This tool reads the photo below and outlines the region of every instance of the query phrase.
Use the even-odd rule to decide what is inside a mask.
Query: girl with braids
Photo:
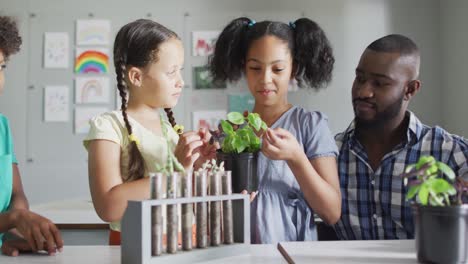
[[[341,210],[341,201],[336,161],[337,149],[327,123],[327,117],[321,112],[312,112],[300,107],[291,105],[287,98],[288,87],[291,81],[296,80],[299,86],[317,89],[327,84],[331,79],[334,60],[329,42],[321,28],[313,21],[304,17],[288,24],[279,22],[265,21],[257,23],[247,18],[242,17],[234,20],[227,25],[218,38],[214,53],[210,59],[210,68],[214,79],[224,81],[236,81],[245,76],[250,91],[255,99],[253,112],[258,113],[270,128],[262,136],[262,148],[258,158],[258,170],[259,184],[258,191],[251,194],[251,223],[253,243],[275,243],[279,241],[292,241],[317,240],[313,212],[317,213],[326,223],[333,224],[339,219]]]
[[[56,255],[57,249],[61,252],[63,245],[63,241],[57,227],[49,220],[30,211],[28,202],[23,189],[18,163],[14,150],[13,140],[8,119],[0,113],[0,240],[1,252],[6,255],[13,256],[18,256],[20,252],[46,250],[49,255]],[[22,39],[18,31],[18,27],[14,19],[8,16],[0,16],[0,95],[2,94],[5,82],[5,71],[8,59],[20,50]],[[3,236],[5,232],[10,232],[10,238],[6,239]]]
[[[171,108],[175,106],[182,91],[184,83],[181,74],[184,57],[182,42],[174,32],[151,20],[139,19],[124,26],[119,30],[114,43],[114,62],[117,78],[117,85],[122,101],[121,110],[106,113],[94,118],[90,122],[90,131],[83,143],[89,153],[89,179],[91,194],[96,212],[104,221],[111,222],[110,245],[120,245],[120,221],[126,208],[128,200],[150,199],[150,181],[147,173],[174,169],[178,170],[189,169],[215,156],[215,147],[208,144],[211,135],[205,130],[182,133],[182,128],[175,122]],[[169,122],[164,120],[158,109],[165,109]]]

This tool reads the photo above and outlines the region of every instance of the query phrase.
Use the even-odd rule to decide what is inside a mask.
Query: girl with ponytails
[[[302,18],[288,24],[280,22],[264,21],[257,23],[249,18],[241,17],[230,22],[224,29],[217,40],[214,53],[210,60],[210,67],[214,80],[225,81],[237,81],[242,77],[246,78],[248,87],[255,99],[253,112],[257,112],[270,128],[262,135],[262,148],[258,158],[257,172],[259,179],[258,191],[251,194],[251,234],[253,243],[275,243],[281,241],[317,240],[313,214],[317,213],[327,224],[334,224],[339,219],[341,212],[341,200],[336,161],[338,151],[328,125],[327,117],[319,111],[311,111],[288,103],[287,94],[290,83],[297,82],[300,87],[316,89],[326,85],[331,79],[334,60],[330,44],[325,34],[318,24],[308,18]]]

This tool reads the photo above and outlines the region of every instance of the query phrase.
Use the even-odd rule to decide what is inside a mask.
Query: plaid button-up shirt
[[[414,227],[411,208],[410,204],[404,200],[407,190],[400,176],[407,165],[417,162],[421,155],[431,155],[450,166],[458,176],[468,177],[468,141],[461,137],[450,134],[439,127],[429,127],[421,123],[414,114],[408,111],[406,115],[410,117],[406,140],[384,156],[375,172],[369,164],[367,153],[355,136],[355,126],[353,121],[345,132],[336,135],[335,139],[339,149],[338,166],[342,199],[342,217],[335,226],[335,230],[339,238],[350,240],[373,239],[403,239],[414,238]]]

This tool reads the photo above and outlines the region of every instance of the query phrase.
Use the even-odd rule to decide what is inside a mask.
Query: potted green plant
[[[441,263],[468,263],[468,204],[464,204],[468,195],[468,188],[467,184],[461,177],[457,177],[451,168],[442,162],[436,161],[434,157],[430,156],[422,156],[416,164],[409,165],[405,170],[403,175],[405,184],[408,188],[406,199],[413,202],[413,211],[415,227],[415,237],[418,260],[422,262]]]
[[[261,147],[261,142],[260,138],[262,133],[266,131],[267,126],[257,113],[248,113],[247,111],[243,113],[237,112],[229,112],[226,120],[221,120],[217,131],[212,131],[213,139],[219,141],[221,146],[217,153],[217,159],[218,163],[224,162],[225,170],[232,170],[232,188],[234,193],[238,193],[244,190],[249,192],[256,191],[258,187],[257,167],[258,153]]]

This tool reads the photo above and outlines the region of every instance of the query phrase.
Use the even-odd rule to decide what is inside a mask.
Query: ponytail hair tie
[[[293,29],[297,28],[296,27],[296,24],[294,22],[290,21],[289,23],[289,27]]]
[[[131,142],[135,142],[138,147],[140,145],[140,141],[139,140],[134,134],[130,134],[128,137],[129,141]]]
[[[181,134],[183,134],[184,130],[184,126],[178,124],[173,127],[173,128],[176,133],[180,135]]]
[[[249,28],[255,25],[256,23],[256,21],[254,20],[250,20],[250,23],[249,21],[248,26]]]

